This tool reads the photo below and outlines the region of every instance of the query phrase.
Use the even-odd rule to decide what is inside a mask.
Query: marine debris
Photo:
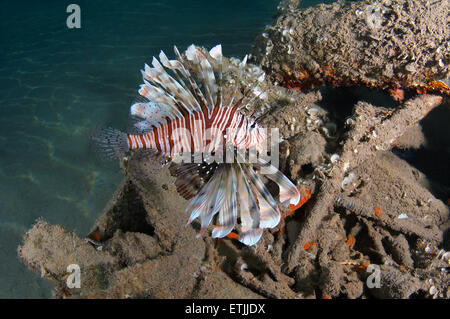
[[[328,5],[322,4],[302,10],[294,9],[299,1],[282,1],[279,14],[274,24],[267,27],[256,40],[252,52],[254,61],[259,64],[273,80],[287,87],[307,91],[325,83],[338,86],[364,85],[368,87],[389,90],[396,99],[403,100],[403,90],[410,90],[420,93],[432,92],[449,94],[450,64],[450,42],[449,38],[450,14],[448,1],[392,0],[368,1],[350,2],[339,1]]]

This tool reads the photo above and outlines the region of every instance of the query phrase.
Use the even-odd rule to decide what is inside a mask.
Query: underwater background
[[[74,1],[49,0],[23,1],[1,1],[0,22],[0,272],[0,298],[46,298],[51,296],[51,285],[28,270],[18,259],[16,250],[26,232],[37,219],[42,218],[52,224],[59,224],[76,231],[78,235],[85,236],[122,179],[118,163],[99,163],[90,151],[84,134],[85,130],[97,126],[110,126],[126,130],[129,108],[142,81],[140,69],[163,49],[172,58],[174,44],[182,51],[192,43],[210,48],[218,43],[222,43],[224,55],[241,58],[248,53],[255,37],[272,19],[279,1],[275,0],[118,1]],[[69,29],[66,25],[67,5],[77,3],[81,9],[81,29]],[[303,8],[320,2],[302,1]],[[334,1],[320,1],[327,4]]]

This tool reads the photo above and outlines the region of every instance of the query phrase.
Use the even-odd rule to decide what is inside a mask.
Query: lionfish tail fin
[[[97,128],[89,131],[86,134],[91,141],[91,145],[97,156],[102,160],[110,161],[124,156],[124,155],[129,149],[127,134],[115,129],[111,128]]]

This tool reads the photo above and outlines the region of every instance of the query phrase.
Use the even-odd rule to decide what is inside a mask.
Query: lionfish
[[[204,233],[214,217],[217,225],[212,231],[212,238],[222,238],[230,234],[236,227],[239,241],[248,246],[256,244],[261,237],[265,228],[272,228],[278,225],[281,216],[279,207],[262,180],[262,168],[266,168],[264,176],[279,185],[279,200],[284,206],[297,205],[302,197],[295,185],[274,166],[259,158],[256,163],[242,163],[238,161],[231,163],[204,160],[200,163],[184,162],[176,163],[175,158],[180,154],[213,154],[222,152],[226,147],[238,150],[247,150],[253,147],[260,150],[266,138],[265,130],[258,124],[258,118],[241,114],[241,109],[253,101],[256,96],[252,90],[242,93],[237,83],[228,98],[224,97],[222,69],[222,48],[219,44],[207,52],[203,52],[192,44],[185,52],[185,59],[174,46],[177,59],[169,60],[162,50],[159,55],[159,61],[153,56],[152,67],[146,65],[142,71],[144,83],[140,86],[138,99],[130,108],[131,117],[137,119],[133,124],[140,134],[127,134],[111,128],[101,129],[91,136],[106,158],[117,158],[132,150],[148,149],[171,160],[170,172],[176,179],[175,184],[179,194],[190,201],[186,209],[190,216],[186,225],[190,224],[195,218],[200,217],[201,229],[197,237]],[[246,55],[239,67],[239,78],[242,77],[247,59]]]

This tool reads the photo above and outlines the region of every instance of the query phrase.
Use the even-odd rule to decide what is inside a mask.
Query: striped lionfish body
[[[211,110],[197,110],[174,119],[168,119],[162,124],[155,127],[145,134],[128,135],[128,144],[131,150],[143,148],[153,149],[170,157],[173,157],[180,153],[214,153],[224,148],[223,141],[227,141],[237,148],[246,149],[252,146],[259,146],[261,142],[265,140],[265,134],[255,124],[255,128],[254,132],[249,128],[253,125],[250,119],[239,113],[235,107],[216,107]],[[134,104],[132,108],[132,114],[136,116],[147,106]],[[138,123],[138,128],[145,127],[146,124]]]
[[[199,216],[201,224],[200,237],[215,218],[216,226],[212,231],[212,237],[221,238],[227,235],[234,229],[239,233],[239,240],[246,245],[253,245],[261,238],[264,228],[274,228],[279,222],[281,217],[277,203],[267,189],[261,178],[264,168],[264,176],[276,182],[280,188],[279,199],[283,205],[295,205],[300,202],[300,194],[296,187],[276,168],[263,160],[258,158],[256,163],[208,161],[178,163],[175,159],[181,154],[208,154],[223,153],[225,149],[246,150],[253,148],[260,150],[266,138],[265,130],[261,128],[254,117],[241,114],[240,108],[252,102],[256,97],[248,92],[240,93],[238,84],[228,97],[224,98],[222,90],[222,50],[219,44],[208,52],[203,52],[192,45],[185,51],[186,61],[175,46],[176,60],[169,60],[161,50],[160,61],[153,57],[152,67],[146,65],[142,72],[144,81],[139,90],[139,100],[131,106],[130,114],[136,121],[133,125],[142,133],[138,134],[126,134],[113,129],[103,129],[92,136],[102,151],[102,155],[108,158],[114,158],[132,150],[141,149],[149,149],[174,160],[169,169],[172,175],[176,177],[175,184],[180,195],[190,200],[186,211],[190,214],[188,224]],[[247,57],[245,57],[240,66],[239,76],[242,76]],[[171,70],[171,76],[166,70]]]

